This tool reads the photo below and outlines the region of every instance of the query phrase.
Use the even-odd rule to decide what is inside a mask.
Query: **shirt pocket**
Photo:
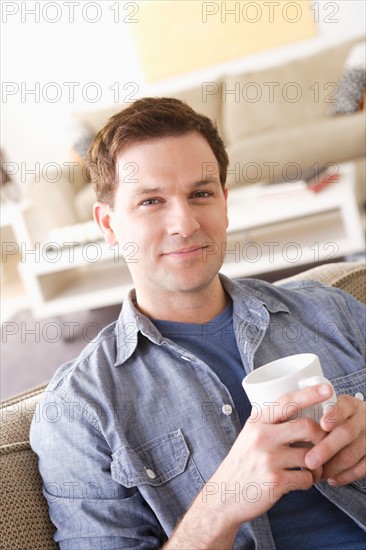
[[[335,389],[337,395],[345,394],[350,395],[357,398],[361,400],[366,400],[366,368],[359,371],[342,377],[340,377],[335,379],[331,381]],[[366,492],[366,478],[356,481],[351,484],[361,491]]]
[[[112,477],[127,488],[146,484],[152,486],[159,486],[169,481],[178,475],[184,472],[190,455],[189,450],[183,435],[180,429],[155,438],[135,448],[128,447],[124,447],[112,455],[112,462],[111,469]]]
[[[128,488],[136,486],[144,499],[152,509],[167,534],[171,533],[180,517],[186,512],[192,502],[204,485],[204,481],[196,466],[185,439],[182,430],[178,430],[156,437],[136,447],[123,447],[112,455],[111,473],[113,479],[122,485]]]

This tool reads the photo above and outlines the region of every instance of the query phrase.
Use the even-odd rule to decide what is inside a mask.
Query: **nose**
[[[178,235],[187,238],[192,236],[200,227],[200,225],[193,207],[184,201],[177,201],[171,207],[168,215],[167,228],[169,235]]]

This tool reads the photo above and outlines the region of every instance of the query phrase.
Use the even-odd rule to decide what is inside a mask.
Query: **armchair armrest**
[[[295,280],[315,280],[346,291],[360,301],[366,304],[366,264],[363,262],[339,262],[318,266],[296,275],[288,278],[279,280],[274,284],[279,285]]]

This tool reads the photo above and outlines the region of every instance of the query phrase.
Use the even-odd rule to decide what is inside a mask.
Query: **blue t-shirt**
[[[338,548],[344,550],[363,550],[366,546],[366,535],[352,519],[326,498],[314,487],[306,491],[294,491],[285,495],[268,511],[268,517],[277,550],[293,548],[297,550],[308,550],[313,547],[322,550]],[[221,313],[208,323],[197,324],[152,320],[161,334],[197,356],[211,368],[227,388],[231,396],[243,427],[250,414],[251,406],[241,384],[245,374],[235,337],[233,326],[233,308],[231,300],[229,304]]]

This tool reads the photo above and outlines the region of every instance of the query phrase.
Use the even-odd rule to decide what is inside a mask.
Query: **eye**
[[[140,206],[149,206],[157,204],[161,201],[160,200],[155,198],[150,198],[152,199],[146,199],[140,203]]]
[[[198,191],[193,194],[193,198],[207,198],[211,197],[211,193],[210,193],[206,191]]]

